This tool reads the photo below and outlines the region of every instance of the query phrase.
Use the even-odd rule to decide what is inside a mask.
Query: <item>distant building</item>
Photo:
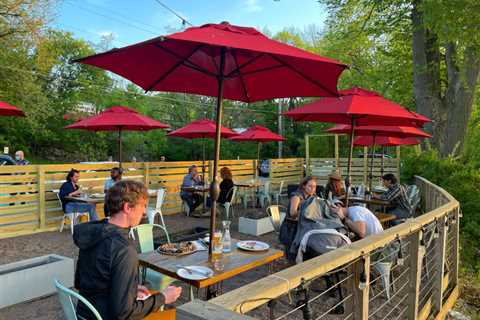
[[[86,102],[82,102],[78,104],[77,104],[74,109],[74,113],[80,113],[92,115],[96,114],[97,110],[96,106],[94,104]]]

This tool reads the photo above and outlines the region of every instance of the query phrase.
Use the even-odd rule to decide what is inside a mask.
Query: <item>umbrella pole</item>
[[[384,152],[385,148],[386,147],[382,146],[382,150],[381,165],[381,175],[383,178],[384,170]]]
[[[206,141],[205,137],[203,137],[202,142],[203,143],[202,148],[202,177],[203,183],[205,186],[206,178],[206,169],[205,164],[206,154],[205,150],[206,146],[205,147]],[[203,193],[203,194],[202,214],[205,213],[206,209],[206,193]]]
[[[372,152],[372,156],[370,162],[370,166],[369,183],[369,190],[372,190],[373,171],[374,160],[375,152],[375,150],[376,135],[374,132],[373,134]]]
[[[216,209],[216,205],[220,190],[218,181],[217,177],[218,171],[218,164],[220,156],[221,132],[221,128],[223,108],[223,82],[224,78],[223,74],[225,62],[225,54],[226,48],[222,46],[221,50],[220,61],[220,74],[217,78],[218,84],[218,91],[216,111],[216,134],[215,138],[214,161],[212,179],[210,187],[210,196],[212,201],[210,221],[210,237],[211,241],[209,241],[209,255],[210,259],[212,258],[213,246],[213,241],[212,241],[215,229]]]
[[[119,129],[118,142],[119,158],[119,166],[121,169],[122,165],[122,131],[120,127]]]
[[[259,168],[260,153],[260,147],[261,149],[260,144],[260,142],[258,142],[257,145],[257,165]]]
[[[350,140],[348,164],[347,169],[347,176],[345,180],[346,193],[345,204],[348,209],[349,199],[349,193],[350,179],[351,165],[353,154],[353,144],[354,138],[355,122],[355,118],[353,117],[352,116],[351,123]]]

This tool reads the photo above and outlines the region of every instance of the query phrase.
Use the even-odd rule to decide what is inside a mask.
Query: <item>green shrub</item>
[[[472,270],[480,276],[480,172],[473,165],[461,158],[447,158],[441,159],[435,151],[427,151],[416,155],[409,155],[403,158],[402,163],[402,181],[406,183],[412,183],[415,175],[419,175],[442,187],[460,202],[463,217],[460,221],[461,256],[462,266]]]

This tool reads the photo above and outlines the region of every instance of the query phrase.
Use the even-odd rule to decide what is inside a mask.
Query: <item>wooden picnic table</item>
[[[352,203],[358,202],[367,204],[369,206],[373,205],[386,207],[390,205],[390,202],[388,201],[379,199],[362,197],[351,196],[350,198],[349,196],[349,202]]]
[[[254,268],[271,263],[279,259],[283,256],[283,252],[279,250],[271,248],[265,251],[254,252],[237,249],[236,244],[238,240],[232,238],[232,251],[229,253],[224,253],[222,260],[224,266],[223,270],[219,271],[214,270],[213,263],[208,260],[208,251],[198,251],[188,255],[178,256],[174,256],[161,254],[155,251],[139,254],[139,262],[141,266],[144,266],[184,282],[196,288],[207,288],[207,299],[216,295],[216,293],[212,286]],[[215,272],[212,277],[202,280],[192,280],[183,278],[177,275],[178,265],[185,266],[203,266],[211,268]],[[189,298],[193,298],[193,293],[191,290]]]
[[[388,228],[390,224],[390,222],[397,219],[397,217],[393,214],[386,213],[380,212],[376,212],[374,213],[384,228]]]
[[[191,192],[196,192],[205,193],[209,192],[209,188],[210,187],[206,186],[198,185],[200,186],[184,187],[180,188],[184,191]]]
[[[95,204],[104,202],[104,194],[102,193],[101,195],[93,197],[92,195],[85,194],[81,194],[78,196],[65,196],[65,199],[70,201],[77,202],[87,203],[91,204]]]

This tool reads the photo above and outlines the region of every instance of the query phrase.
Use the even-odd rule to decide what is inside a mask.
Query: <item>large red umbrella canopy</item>
[[[395,126],[421,126],[431,120],[419,114],[412,112],[372,91],[356,87],[351,89],[340,91],[341,98],[323,98],[290,111],[283,114],[297,121],[306,121],[327,122],[341,124],[351,124],[354,119],[356,126],[374,125]]]
[[[371,136],[380,137],[382,136],[402,138],[414,137],[425,138],[431,138],[432,136],[425,132],[420,129],[414,127],[398,126],[355,126],[355,134],[359,136]],[[332,128],[326,130],[327,132],[337,134],[350,134],[351,130],[351,125],[337,125]]]
[[[133,45],[84,58],[77,61],[105,69],[127,78],[147,91],[166,91],[198,94],[217,97],[215,151],[211,191],[212,206],[211,212],[210,231],[212,235],[215,228],[216,202],[219,192],[217,175],[220,149],[223,98],[248,102],[279,98],[306,96],[338,96],[337,85],[339,76],[347,66],[343,64],[268,38],[254,28],[244,27],[221,23],[188,28],[184,31],[156,38]],[[212,241],[208,252],[212,252]]]
[[[275,133],[271,131],[267,128],[259,125],[254,125],[235,137],[230,138],[230,140],[235,141],[245,141],[262,142],[266,142],[285,141],[284,137]]]
[[[377,145],[385,147],[399,146],[404,145],[415,145],[420,144],[420,140],[414,137],[406,138],[390,137],[380,136],[375,138],[375,142],[373,136],[360,136],[354,139],[354,146],[368,146],[366,147]]]
[[[250,141],[258,143],[257,148],[257,160],[259,160],[260,152],[260,143],[268,142],[283,141],[285,140],[283,136],[277,134],[271,131],[267,128],[259,125],[254,125],[243,132],[237,136],[230,138],[230,140],[235,141]]]
[[[65,127],[67,129],[79,129],[91,131],[118,131],[119,135],[118,139],[119,151],[119,161],[121,166],[122,158],[122,143],[121,135],[122,131],[146,131],[156,129],[165,129],[170,127],[169,125],[145,116],[130,108],[122,106],[115,106],[105,110],[94,116],[89,117],[72,124]]]
[[[249,102],[278,98],[300,96],[337,96],[337,79],[347,65],[268,38],[254,28],[237,26],[224,23],[189,28],[184,31],[165,36],[158,37],[147,41],[78,60],[79,62],[96,66],[123,76],[148,91],[165,91],[197,94],[218,97],[218,79],[222,78],[223,88],[222,97],[228,99]]]
[[[174,137],[179,137],[188,139],[203,138],[209,138],[214,139],[216,135],[216,123],[209,119],[199,119],[201,120],[196,120],[190,123],[185,126],[171,132],[167,134],[167,136]],[[231,130],[221,125],[221,136],[225,138],[233,137],[239,135]]]
[[[25,115],[23,111],[17,107],[14,106],[6,102],[2,101],[0,101],[0,116],[14,116],[25,117]]]
[[[138,113],[136,110],[122,106],[114,106],[103,111],[96,115],[67,126],[64,128],[71,129],[80,129],[92,131],[117,131],[121,130],[136,131],[146,131],[154,129],[165,129],[171,127],[168,125]]]

